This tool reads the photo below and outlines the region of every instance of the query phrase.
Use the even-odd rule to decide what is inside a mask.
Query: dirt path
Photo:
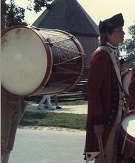
[[[43,107],[42,111],[46,111],[49,112],[47,111],[51,112],[62,113],[66,113],[81,114],[87,114],[87,105],[65,105],[60,107],[63,107],[61,109],[57,109],[53,110],[45,109]],[[38,110],[37,107],[38,104],[29,104],[26,106],[26,110],[28,111],[32,111],[36,112]]]

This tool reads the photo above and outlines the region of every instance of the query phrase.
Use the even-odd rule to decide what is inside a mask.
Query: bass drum
[[[2,87],[8,92],[14,95],[25,96],[29,96],[39,94],[50,94],[59,93],[64,91],[68,91],[76,86],[76,85],[80,80],[83,74],[85,67],[85,56],[84,51],[79,41],[72,35],[66,32],[60,30],[50,29],[38,29],[30,28],[22,26],[19,26],[7,29],[6,29],[2,35],[1,43],[2,45],[1,49],[2,57],[2,80],[1,78]]]
[[[123,119],[121,123],[119,139],[118,144],[119,157],[120,155],[122,160],[124,163],[130,163],[135,162],[135,111],[130,111],[132,112],[127,113],[125,117]]]

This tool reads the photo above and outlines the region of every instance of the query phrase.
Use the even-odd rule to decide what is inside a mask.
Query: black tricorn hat
[[[99,31],[100,33],[104,33],[110,31],[112,29],[120,27],[123,27],[124,23],[124,21],[123,17],[121,13],[120,13],[116,15],[115,15],[112,17],[103,21],[100,21],[99,26]]]

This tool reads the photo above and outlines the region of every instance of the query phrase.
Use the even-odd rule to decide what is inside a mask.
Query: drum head
[[[1,45],[2,61],[2,80],[1,78],[2,87],[9,92],[16,95],[22,95],[20,96],[30,95],[32,92],[37,91],[41,88],[43,83],[47,83],[49,76],[51,72],[51,68],[47,65],[51,65],[52,60],[48,58],[47,52],[44,45],[43,41],[36,32],[26,27],[15,27],[8,30],[2,37],[1,41],[2,47]]]
[[[134,143],[135,145],[135,111],[131,111],[133,112],[128,113],[124,119],[123,118],[122,125],[122,130],[123,128],[122,133],[124,136],[127,136],[127,140]]]
[[[125,91],[129,96],[129,92],[128,89],[131,79],[131,75],[132,71],[130,70],[126,75],[123,80],[123,86]]]

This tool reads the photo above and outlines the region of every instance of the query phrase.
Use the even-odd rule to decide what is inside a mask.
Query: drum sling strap
[[[121,77],[120,70],[118,66],[119,63],[118,63],[114,53],[113,54],[112,50],[105,46],[101,46],[97,49],[101,49],[107,51],[111,59],[116,73],[118,80],[119,84],[119,88],[120,98],[119,99],[121,103],[120,105],[122,106],[123,105],[127,106],[127,104],[125,98],[122,97],[121,99],[121,97],[123,94],[127,96],[129,95],[125,92],[125,91],[123,87]],[[128,109],[123,106],[123,111],[126,112],[127,112]]]
[[[114,67],[118,80],[119,84],[119,88],[120,94],[124,94],[124,95],[128,96],[128,95],[125,91],[123,87],[122,81],[121,78],[120,70],[118,66],[119,63],[118,63],[114,53],[111,51],[112,50],[105,46],[101,46],[97,49],[101,49],[107,51],[110,57]],[[124,102],[125,104],[126,102],[125,98],[121,98],[121,96],[119,100],[120,100],[124,101],[122,103]],[[127,109],[123,110],[126,111],[127,111]]]
[[[121,87],[121,92],[125,92],[123,93],[128,96],[123,87],[121,79],[120,69],[119,69],[117,60],[114,53],[112,53],[112,50],[105,46],[101,46],[96,50],[101,49],[107,51],[110,57],[112,62],[117,76],[119,83],[120,89]]]
[[[101,46],[97,49],[101,49],[107,51],[112,61],[114,68],[116,72],[117,77],[121,88],[124,90],[122,84],[120,72],[120,70],[118,66],[117,59],[116,60],[115,54],[112,53],[111,49],[107,48],[109,47],[103,46]]]

